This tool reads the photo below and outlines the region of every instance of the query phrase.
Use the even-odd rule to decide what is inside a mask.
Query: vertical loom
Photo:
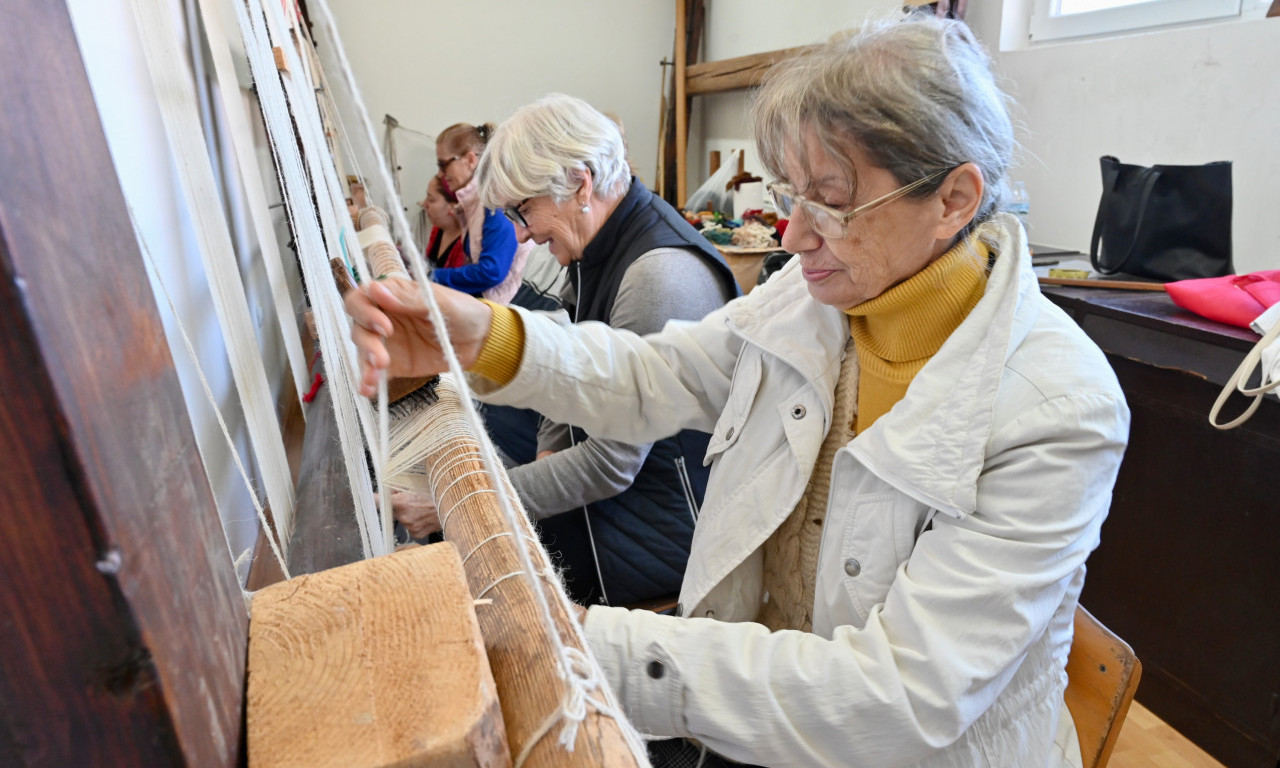
[[[165,339],[65,5],[46,0],[12,0],[0,13],[0,169],[0,393],[0,515],[4,528],[0,541],[0,766],[114,765],[235,766],[241,743],[241,697],[248,618]]]
[[[65,6],[40,0],[12,0],[0,14],[0,103],[13,106],[0,117],[0,164],[7,178],[0,197],[0,377],[5,397],[0,402],[0,486],[4,490],[3,621],[0,627],[0,766],[66,765],[232,766],[244,763],[244,683],[250,622],[185,410],[176,375]],[[607,688],[584,688],[575,700],[561,672],[591,677],[579,631],[534,536],[501,530],[490,478],[505,486],[502,470],[430,458],[442,506],[464,486],[467,499],[452,510],[447,533],[465,557],[472,594],[485,591],[476,612],[500,693],[512,759],[530,766],[644,764]],[[402,553],[322,575],[348,585],[407,566],[419,576],[435,554]],[[535,577],[518,572],[519,540],[532,543]],[[566,732],[561,711],[585,705],[583,721]],[[397,616],[431,609],[432,595],[419,594]],[[272,587],[276,598],[308,584],[304,577]],[[306,523],[299,522],[293,553],[309,548],[305,537]],[[342,604],[335,599],[306,614],[313,619]],[[557,660],[552,647],[578,648]],[[463,479],[440,467],[462,467]],[[548,621],[558,639],[547,644]],[[394,685],[374,684],[394,697]],[[571,735],[572,752],[558,741]],[[424,638],[418,625],[406,636]],[[328,666],[350,672],[341,660]]]

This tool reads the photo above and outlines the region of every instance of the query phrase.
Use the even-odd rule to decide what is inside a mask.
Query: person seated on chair
[[[490,123],[475,126],[459,122],[444,130],[437,138],[436,147],[438,174],[444,192],[456,198],[467,260],[463,266],[434,270],[431,277],[434,282],[500,303],[507,303],[514,297],[521,284],[521,274],[531,246],[517,242],[512,225],[499,211],[483,207],[478,197],[475,170],[494,129]]]
[[[572,322],[597,321],[641,335],[659,331],[671,320],[698,320],[737,295],[736,283],[722,256],[684,218],[632,176],[619,124],[580,99],[556,93],[518,110],[496,131],[479,171],[485,201],[505,201],[519,239],[545,245],[569,273],[561,300]],[[577,602],[605,602],[616,605],[675,595],[679,587],[706,478],[702,462],[709,435],[687,430],[640,444],[596,438],[579,427],[544,420],[539,436],[539,461],[510,469],[510,477],[529,513],[539,521],[540,536],[561,565],[568,591]]]
[[[698,320],[736,295],[736,283],[722,256],[670,206],[631,175],[620,131],[614,122],[583,100],[557,93],[518,110],[496,131],[480,164],[483,197],[518,202],[505,210],[521,241],[547,245],[558,262],[569,269],[562,299],[568,318],[575,322],[597,321],[641,335],[658,331],[670,320]],[[687,431],[638,444],[594,438],[580,428],[544,421],[538,436],[538,460],[510,468],[511,481],[561,572],[568,592],[576,601],[624,604],[675,595],[682,578],[706,477],[702,462],[708,439],[706,433]],[[493,434],[500,448],[506,435]]]
[[[467,263],[468,256],[463,245],[462,228],[456,212],[457,198],[445,193],[439,176],[432,176],[428,183],[426,195],[421,204],[432,226],[425,252],[425,258],[433,269],[440,269],[460,267]]]
[[[438,287],[433,293],[478,398],[538,408],[550,419],[574,419],[594,436],[644,441],[680,429],[710,430],[710,474],[676,617],[595,605],[584,612],[584,632],[627,716],[641,732],[668,739],[649,744],[655,765],[685,764],[703,748],[731,760],[766,766],[1079,766],[1080,748],[1063,698],[1074,613],[1127,441],[1129,411],[1106,357],[1068,316],[1040,294],[1021,226],[1001,206],[1015,143],[1012,124],[986,54],[963,22],[916,14],[905,20],[882,20],[774,66],[752,105],[755,137],[779,213],[791,217],[782,245],[796,256],[768,282],[703,319],[640,337],[596,324],[562,325],[536,313],[493,306]],[[422,299],[395,283],[373,283],[347,295],[365,392],[373,392],[381,372],[420,374],[445,367]],[[515,206],[531,225],[551,200],[526,202],[486,180],[483,193],[492,204]]]

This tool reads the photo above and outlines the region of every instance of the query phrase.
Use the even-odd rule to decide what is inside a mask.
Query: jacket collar
[[[631,218],[635,209],[647,202],[651,192],[633,176],[628,190],[598,231],[584,247],[581,260],[584,266],[589,269],[600,263],[608,261],[616,250],[626,224]]]
[[[957,518],[976,511],[978,479],[993,426],[996,401],[1008,359],[1029,333],[1040,311],[1039,290],[1021,227],[1011,215],[1001,213],[978,228],[977,234],[989,242],[997,256],[982,299],[913,380],[903,400],[849,445],[854,456],[878,476],[907,495]]]
[[[746,298],[728,303],[726,307],[727,325],[746,341],[781,359],[813,383],[828,415],[832,412],[834,391],[848,335],[848,318],[841,310],[821,304],[812,298],[800,272],[799,259],[793,257],[769,283],[758,287]]]
[[[991,431],[997,393],[1007,360],[1028,333],[1039,312],[1039,291],[1022,230],[1011,215],[999,214],[976,230],[997,256],[982,299],[913,380],[904,398],[848,446],[856,458],[875,474],[905,494],[955,517],[970,514],[976,509],[976,484]],[[726,309],[728,326],[748,342],[770,351],[812,382],[830,415],[843,350],[848,336],[847,316],[840,310],[820,304],[811,297],[799,272],[798,259],[792,259],[775,278],[745,299],[731,303]]]

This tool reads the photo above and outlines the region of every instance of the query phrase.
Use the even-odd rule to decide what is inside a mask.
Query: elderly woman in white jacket
[[[640,441],[688,428],[710,431],[711,476],[680,597],[680,617],[596,606],[586,612],[585,631],[628,715],[642,732],[670,739],[653,745],[655,764],[682,764],[673,752],[709,749],[708,757],[771,766],[1058,766],[1079,764],[1079,748],[1063,698],[1074,611],[1127,439],[1128,410],[1106,359],[1070,319],[1039,294],[1021,226],[998,209],[1014,143],[1010,120],[982,49],[959,22],[921,18],[881,22],[774,69],[753,106],[756,135],[779,212],[791,219],[782,244],[797,256],[765,285],[697,323],[674,323],[643,339],[596,323],[565,327],[535,313],[487,305],[437,288],[456,350],[484,400],[536,408],[552,418],[587,424],[592,433]],[[348,298],[370,392],[380,370],[416,376],[444,368],[421,302],[399,286],[374,284]]]

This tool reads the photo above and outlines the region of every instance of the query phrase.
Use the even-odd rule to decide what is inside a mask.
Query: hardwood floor
[[[1108,768],[1225,768],[1224,766],[1177,732],[1134,700],[1123,725],[1118,741],[1108,764]]]

